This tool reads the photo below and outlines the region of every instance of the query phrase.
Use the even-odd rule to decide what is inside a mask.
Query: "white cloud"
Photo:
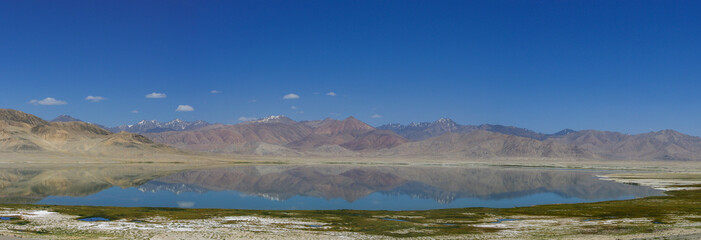
[[[290,99],[298,99],[301,97],[298,95],[293,93],[289,93],[291,94],[288,94],[284,96],[283,95],[283,99],[289,100]]]
[[[140,112],[137,110],[132,110],[131,113],[137,114]]]
[[[238,120],[243,122],[257,120],[257,118],[251,117],[239,117]]]
[[[372,118],[381,118],[384,116],[377,114],[375,114],[370,117]]]
[[[176,110],[176,111],[181,112],[187,112],[194,111],[194,108],[192,106],[188,105],[179,105]]]
[[[291,109],[294,110],[295,110],[299,108],[295,106],[291,106]]]
[[[218,94],[222,92],[218,90],[211,90],[210,93],[214,94]]]
[[[255,103],[258,101],[256,99],[253,99],[248,102]]]
[[[101,96],[87,96],[85,99],[85,100],[93,102],[98,102],[102,101],[107,99]]]
[[[30,103],[36,105],[64,105],[68,103],[66,101],[58,100],[54,98],[50,97],[48,97],[42,100],[38,100],[34,99],[29,102]]]
[[[334,96],[338,95],[334,92],[329,92],[325,94],[328,96]]]
[[[148,94],[144,97],[149,98],[159,99],[162,98],[166,98],[166,94],[164,93],[158,93],[155,92]]]

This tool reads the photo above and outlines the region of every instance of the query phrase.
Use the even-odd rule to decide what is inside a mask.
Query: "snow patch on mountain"
[[[123,125],[108,129],[113,132],[119,132],[123,131],[135,133],[151,133],[155,132],[176,131],[181,131],[192,130],[196,129],[210,125],[210,124],[206,122],[201,120],[193,121],[184,121],[180,119],[176,119],[168,122],[160,122],[156,120],[142,120],[135,124]]]

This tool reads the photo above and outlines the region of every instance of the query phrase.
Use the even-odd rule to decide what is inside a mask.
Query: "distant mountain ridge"
[[[570,129],[565,129],[553,134],[545,134],[536,132],[528,129],[510,126],[488,124],[474,125],[462,125],[458,124],[451,119],[446,118],[442,118],[433,122],[429,122],[411,123],[407,125],[398,124],[398,123],[382,125],[377,128],[378,129],[394,131],[396,133],[412,141],[418,141],[427,139],[432,137],[436,137],[446,133],[467,133],[478,130],[485,130],[487,131],[528,138],[539,140],[544,140],[552,136],[557,136],[569,133],[575,131]]]
[[[591,152],[598,154],[607,159],[645,159],[668,160],[701,160],[701,138],[693,136],[686,135],[673,130],[665,130],[633,135],[611,132],[592,130],[583,130],[569,133],[565,135],[548,138],[546,141],[556,142],[578,146]]]
[[[128,125],[122,125],[107,129],[113,132],[119,132],[124,131],[134,133],[154,133],[170,131],[181,131],[192,130],[212,125],[207,122],[201,120],[191,121],[185,121],[178,119],[167,122],[161,122],[154,120],[146,121],[148,120],[143,120],[137,123]]]
[[[439,136],[419,141],[410,142],[396,147],[378,152],[379,156],[401,156],[405,157],[422,156],[427,156],[439,158],[464,159],[467,158],[493,158],[516,157],[545,158],[567,158],[590,159],[597,158],[597,155],[576,145],[554,142],[542,141],[534,139],[482,130],[477,130],[466,133],[457,133],[449,132]]]
[[[249,121],[234,125],[225,125],[217,124],[193,130],[178,132],[144,133],[150,138],[157,142],[168,144],[174,146],[197,151],[220,152],[267,155],[300,155],[304,152],[315,151],[329,151],[340,152],[373,150],[393,147],[408,141],[391,131],[380,131],[352,117],[341,120],[328,119],[312,122],[297,122],[285,116],[272,116],[257,120]]]
[[[552,134],[539,133],[528,129],[509,126],[487,124],[477,125],[459,125],[448,119],[441,119],[434,122],[412,123],[408,125],[396,124],[381,125],[378,129],[387,129],[415,142],[404,145],[397,149],[392,149],[385,151],[384,155],[403,155],[407,156],[422,154],[458,157],[516,156],[547,157],[564,157],[587,158],[619,160],[701,160],[701,138],[687,135],[671,130],[667,130],[633,135],[614,132],[591,130],[576,131],[571,129],[565,129]],[[473,135],[472,133],[482,131],[537,140],[525,149],[518,145],[507,146],[503,136],[495,135],[485,139],[486,133]],[[525,144],[529,141],[521,139],[518,144]],[[489,147],[479,147],[485,143]],[[484,141],[474,141],[480,138]],[[509,150],[521,149],[514,152]]]
[[[188,150],[223,153],[280,156],[368,157],[389,157],[469,159],[478,158],[550,158],[616,160],[662,160],[695,161],[701,160],[701,138],[683,134],[673,130],[665,130],[634,135],[608,131],[567,129],[551,134],[546,134],[519,127],[487,124],[477,125],[461,125],[450,119],[443,118],[433,122],[413,123],[407,125],[389,124],[375,128],[353,117],[340,120],[328,119],[298,122],[284,116],[271,116],[234,125],[210,124],[203,121],[186,122],[178,119],[165,123],[145,120],[133,125],[123,125],[112,131],[124,131],[141,132],[144,136],[126,133],[120,134],[111,134],[97,125],[86,123],[67,115],[58,117],[51,123],[29,114],[13,110],[0,110],[0,151],[85,151],[89,149],[96,151],[118,150],[122,146],[156,150],[163,147],[154,147],[157,142]],[[97,139],[108,147],[95,145]]]

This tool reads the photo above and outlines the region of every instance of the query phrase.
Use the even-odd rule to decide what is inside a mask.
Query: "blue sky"
[[[285,115],[297,120],[355,117],[374,125],[393,122],[432,121],[445,116],[465,125],[487,123],[513,125],[548,133],[565,128],[606,130],[636,133],[665,129],[674,129],[694,135],[701,135],[701,27],[701,1],[371,1],[0,1],[0,108],[18,109],[49,119],[62,114],[109,126],[135,122],[142,119],[170,120],[175,118],[237,124],[239,118]],[[189,105],[195,111],[175,111],[180,105]],[[164,93],[166,98],[146,98],[150,93]],[[106,98],[97,102],[86,100],[89,95]],[[299,99],[283,99],[289,93],[297,94]],[[49,97],[57,101],[42,101]]]

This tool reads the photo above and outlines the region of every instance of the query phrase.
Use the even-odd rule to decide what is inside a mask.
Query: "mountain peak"
[[[49,124],[46,121],[40,118],[33,115],[22,112],[17,110],[9,109],[0,109],[0,120],[19,122],[22,122],[31,125]]]
[[[125,125],[118,126],[110,129],[110,131],[115,132],[119,132],[124,131],[134,133],[152,133],[156,132],[177,131],[191,130],[199,128],[210,125],[209,123],[200,120],[192,122],[184,121],[178,118],[168,122],[160,122],[156,120],[142,120],[135,124]]]
[[[78,119],[68,115],[61,115],[50,121],[53,122],[74,122],[74,121],[78,122],[82,122],[82,120]]]
[[[295,121],[283,115],[273,115],[271,116],[270,116],[251,121],[244,123],[278,123],[289,124],[296,123]]]
[[[433,123],[455,123],[452,119],[448,118],[441,118],[437,120]]]
[[[564,129],[553,134],[548,135],[551,136],[556,136],[554,137],[560,136],[564,136],[571,133],[577,132],[578,131],[574,130],[567,128],[568,129]]]

